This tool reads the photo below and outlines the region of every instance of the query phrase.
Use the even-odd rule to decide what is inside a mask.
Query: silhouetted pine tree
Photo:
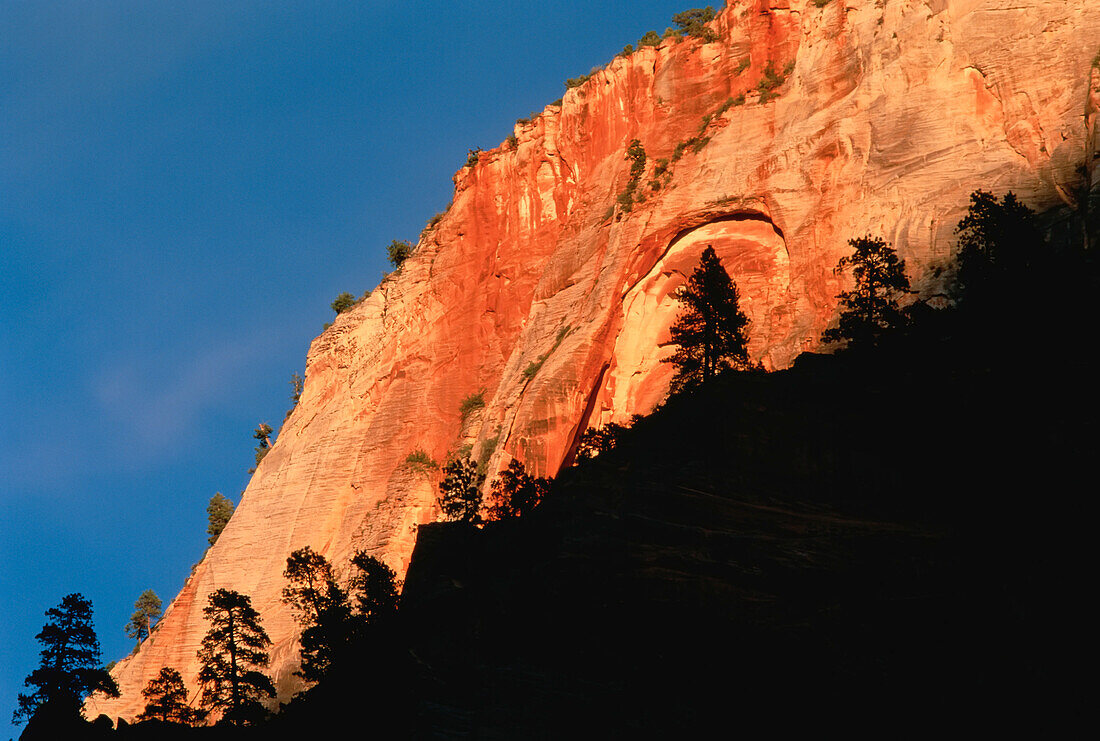
[[[1027,273],[1040,254],[1043,242],[1034,212],[1019,202],[1014,193],[1008,192],[999,203],[993,194],[978,189],[970,195],[971,202],[967,213],[955,229],[958,239],[959,283],[965,301],[985,299],[997,284],[1004,292],[1015,288],[1013,278],[1027,281],[1035,278]]]
[[[905,272],[905,263],[885,241],[868,235],[862,238],[849,239],[849,244],[854,250],[853,254],[839,259],[838,271],[851,267],[855,281],[854,289],[837,294],[844,308],[838,318],[838,326],[825,330],[821,338],[826,342],[847,342],[849,346],[860,347],[876,344],[881,333],[905,327],[906,319],[898,304],[898,298],[910,288]]]
[[[250,598],[235,591],[223,588],[211,593],[208,606],[202,611],[212,626],[202,641],[198,656],[202,666],[199,675],[203,688],[201,703],[203,707],[223,712],[223,721],[237,725],[255,722],[263,718],[266,712],[260,701],[260,697],[274,697],[276,691],[269,678],[257,669],[268,666],[269,658],[267,649],[272,643],[261,625],[258,613],[252,608]]]
[[[351,609],[348,603],[348,595],[336,582],[331,566],[325,558],[307,546],[292,553],[288,558],[284,575],[290,583],[283,591],[283,601],[294,609],[298,621],[303,627],[300,643],[301,668],[295,673],[307,681],[316,682],[321,680],[330,668],[334,657],[348,641],[350,630]]]
[[[173,668],[163,667],[157,676],[151,680],[141,692],[147,703],[142,713],[137,716],[137,721],[156,720],[187,725],[196,725],[204,721],[208,713],[202,709],[190,707],[187,702],[187,689],[179,672]]]
[[[478,523],[482,497],[481,490],[485,478],[484,474],[478,472],[478,466],[467,456],[466,458],[452,458],[445,466],[443,479],[439,485],[439,496],[437,500],[445,517],[449,520],[470,523]]]
[[[700,263],[685,285],[677,291],[676,296],[684,305],[684,310],[670,329],[671,341],[678,346],[673,355],[664,360],[677,366],[669,389],[674,393],[706,383],[725,370],[748,368],[747,338],[746,331],[749,321],[738,305],[738,292],[736,286],[722,265],[713,248],[708,245],[702,254]]]
[[[99,643],[93,626],[91,602],[77,592],[63,598],[60,604],[45,613],[49,620],[35,639],[43,646],[40,655],[40,666],[25,678],[24,685],[36,689],[30,694],[18,694],[18,708],[13,712],[13,724],[29,719],[48,706],[48,713],[55,716],[80,717],[82,701],[92,692],[101,691],[112,697],[120,696],[117,684],[101,664]]]
[[[351,591],[357,603],[358,609],[358,617],[367,625],[386,619],[396,613],[398,607],[400,582],[396,581],[396,573],[382,561],[360,550],[356,552],[351,562],[358,572],[351,579]]]

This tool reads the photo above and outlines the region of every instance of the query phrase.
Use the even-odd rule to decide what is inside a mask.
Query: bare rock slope
[[[952,233],[973,189],[1014,190],[1033,208],[1079,208],[1092,172],[1100,81],[1092,66],[1100,40],[1100,6],[1093,0],[831,0],[740,0],[710,24],[719,40],[671,39],[616,59],[529,123],[516,124],[515,137],[456,173],[454,202],[442,219],[423,234],[412,258],[313,342],[308,354],[304,394],[254,476],[230,524],[172,603],[151,639],[113,670],[123,693],[120,699],[91,698],[88,712],[131,718],[143,708],[141,689],[164,666],[176,667],[196,694],[196,651],[207,628],[201,611],[210,592],[225,586],[249,594],[274,642],[271,669],[283,700],[297,689],[297,627],[280,599],[286,555],[308,544],[343,569],[355,549],[365,549],[404,573],[419,525],[437,519],[433,475],[406,464],[408,453],[421,449],[438,462],[466,447],[494,473],[515,456],[538,475],[555,475],[584,429],[650,411],[668,391],[668,329],[678,309],[672,296],[707,244],[713,245],[738,285],[750,319],[751,354],[770,368],[786,367],[802,350],[814,348],[833,315],[842,279],[833,269],[852,236],[881,235],[896,246],[925,297],[939,292],[936,269],[948,261],[954,245]],[[645,173],[631,186],[627,146],[636,138],[647,153]],[[480,392],[486,404],[462,417],[461,401]]]

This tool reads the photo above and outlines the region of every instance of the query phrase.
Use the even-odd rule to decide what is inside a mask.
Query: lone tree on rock
[[[260,623],[260,616],[253,608],[249,597],[223,587],[210,595],[208,606],[202,610],[212,626],[203,639],[197,655],[201,665],[199,679],[203,686],[201,701],[202,707],[222,712],[223,721],[235,725],[249,724],[262,719],[266,712],[260,701],[262,697],[275,697],[275,689],[268,677],[258,669],[268,666],[269,658],[267,650],[272,643]]]
[[[150,680],[141,692],[147,703],[142,713],[137,716],[137,721],[155,720],[192,726],[203,722],[209,713],[201,709],[190,707],[187,702],[187,689],[179,672],[173,668],[162,667],[158,676]]]
[[[749,321],[739,307],[737,287],[723,267],[712,246],[708,245],[702,254],[699,265],[687,281],[674,295],[684,304],[684,310],[670,329],[671,341],[678,346],[673,355],[663,361],[677,366],[669,389],[674,393],[706,384],[721,372],[732,369],[745,369],[749,366],[746,331]]]
[[[482,495],[481,490],[485,477],[484,473],[479,473],[477,465],[467,456],[466,458],[452,458],[444,467],[444,477],[439,486],[440,495],[437,500],[447,520],[476,524],[479,520]]]
[[[712,5],[707,7],[689,9],[673,15],[672,20],[678,27],[679,31],[684,34],[700,38],[707,42],[712,42],[718,39],[717,34],[705,25],[714,19],[717,15]]]
[[[13,713],[13,724],[47,715],[46,721],[63,721],[80,717],[82,702],[90,693],[100,691],[111,697],[119,697],[118,685],[101,664],[99,643],[93,626],[91,602],[78,593],[65,596],[57,607],[49,609],[45,614],[49,620],[35,639],[43,646],[40,655],[40,666],[25,678],[24,686],[36,688],[31,694],[18,694],[18,708]]]
[[[213,546],[229,521],[234,511],[234,504],[220,492],[216,492],[207,505],[208,523],[208,544]]]
[[[413,246],[408,240],[393,240],[387,248],[387,258],[390,263],[395,269],[400,268],[403,263],[413,253]]]
[[[259,443],[258,447],[254,448],[255,454],[255,463],[257,467],[270,450],[271,446],[269,439],[273,433],[273,429],[268,423],[260,423],[254,431],[253,436]],[[250,474],[255,472],[255,467],[249,470]]]
[[[341,314],[349,310],[355,306],[357,302],[355,296],[348,292],[341,292],[331,304],[332,310],[337,314]]]
[[[125,628],[125,632],[128,637],[135,639],[138,645],[150,635],[152,629],[162,613],[162,602],[153,590],[149,589],[142,593],[134,605],[135,610]]]
[[[904,327],[907,321],[898,304],[899,296],[909,291],[910,285],[905,273],[905,263],[883,239],[869,236],[850,239],[849,244],[854,250],[853,254],[840,258],[837,270],[843,270],[851,266],[856,286],[837,295],[844,307],[839,317],[837,327],[827,329],[822,336],[824,342],[847,342],[849,346],[858,347],[874,345],[882,333]]]

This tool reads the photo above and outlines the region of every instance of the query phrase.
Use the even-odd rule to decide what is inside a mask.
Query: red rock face
[[[711,243],[735,281],[750,319],[751,354],[770,368],[784,368],[800,351],[816,348],[843,286],[833,269],[853,236],[880,235],[898,247],[915,285],[928,295],[939,290],[931,269],[950,258],[954,229],[973,189],[1014,190],[1031,206],[1045,209],[1079,189],[1079,168],[1091,154],[1098,85],[1088,83],[1100,33],[1100,6],[1092,0],[835,0],[818,9],[811,0],[757,0],[733,3],[713,22],[719,41],[672,40],[616,60],[530,123],[516,128],[517,145],[502,144],[456,174],[454,204],[402,268],[312,343],[302,398],[253,478],[232,520],[140,650],[113,669],[124,695],[119,700],[89,699],[89,713],[133,718],[142,708],[141,688],[165,665],[179,669],[196,692],[196,652],[207,627],[200,612],[212,590],[225,586],[251,595],[275,644],[271,668],[283,700],[297,689],[297,627],[280,599],[286,556],[308,544],[343,570],[355,549],[365,549],[404,573],[419,523],[436,520],[435,479],[404,463],[417,448],[439,461],[467,447],[495,473],[516,456],[535,474],[554,476],[583,428],[650,412],[668,391],[668,331],[677,310],[672,294]],[[627,213],[614,204],[630,178],[626,150],[632,138],[641,141],[649,160],[636,192],[645,198]],[[757,87],[769,67],[784,79],[763,102]],[[463,399],[481,391],[487,405],[464,418],[459,409]],[[670,159],[665,176],[654,173],[660,159]]]

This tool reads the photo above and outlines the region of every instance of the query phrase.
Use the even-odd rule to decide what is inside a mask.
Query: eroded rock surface
[[[834,0],[819,9],[812,0],[745,0],[733,3],[713,22],[719,41],[671,40],[617,59],[532,122],[515,127],[516,142],[481,154],[477,165],[456,173],[454,204],[401,269],[314,341],[308,354],[304,394],[248,487],[232,520],[138,653],[113,669],[123,693],[119,700],[90,699],[89,713],[133,718],[142,708],[141,688],[164,666],[176,667],[197,693],[195,653],[207,628],[201,612],[209,592],[224,586],[249,594],[275,644],[271,670],[284,700],[297,689],[297,627],[280,599],[286,556],[308,544],[343,570],[355,549],[365,549],[404,573],[419,524],[435,520],[434,478],[404,463],[419,448],[439,462],[466,446],[495,473],[515,456],[537,475],[554,475],[584,427],[650,411],[665,395],[671,368],[661,362],[676,308],[671,295],[711,243],[738,284],[749,317],[752,357],[775,369],[813,347],[835,312],[835,294],[844,287],[834,268],[852,236],[882,235],[905,257],[913,284],[928,296],[940,290],[935,272],[954,250],[953,230],[975,188],[1016,192],[1033,208],[1079,207],[1083,171],[1092,179],[1097,79],[1092,69],[1100,38],[1100,6],[1092,0]],[[614,204],[630,178],[625,152],[632,138],[643,143],[649,162],[636,191],[645,197],[628,212]],[[459,403],[480,391],[487,404],[463,420]],[[759,85],[769,67],[781,83],[762,100]],[[666,175],[653,171],[666,158]]]

